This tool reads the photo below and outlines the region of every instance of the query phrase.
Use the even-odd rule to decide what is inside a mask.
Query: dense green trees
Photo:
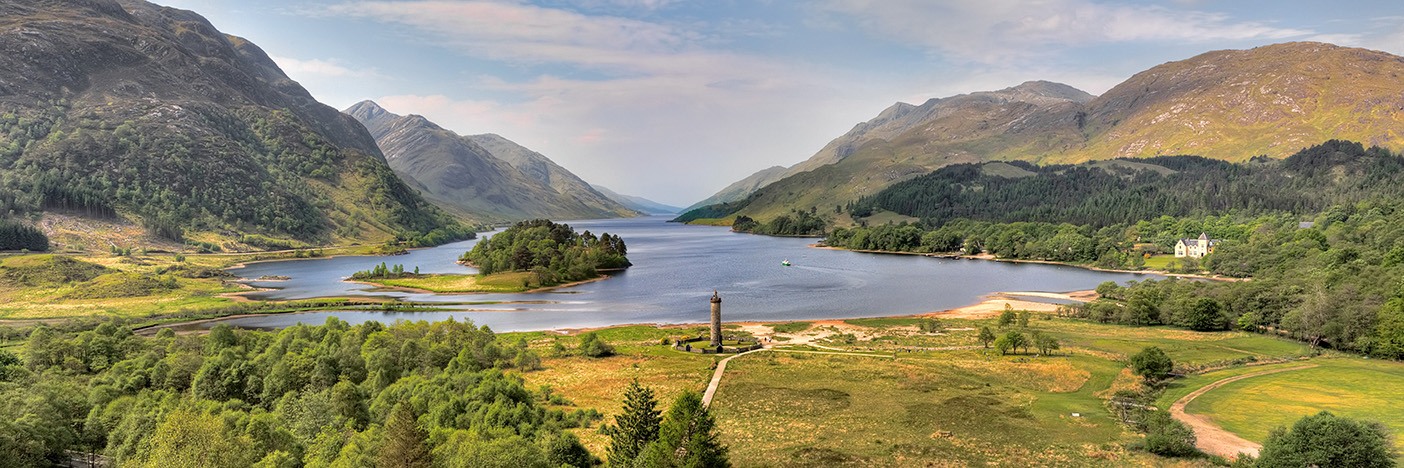
[[[517,223],[507,229],[479,242],[459,259],[477,267],[484,274],[512,271],[529,271],[536,277],[538,284],[554,284],[591,278],[597,275],[597,270],[628,267],[627,248],[622,238],[605,233],[597,237],[588,231],[577,233],[565,224],[559,224],[546,220],[531,220]]]
[[[656,408],[657,402],[652,389],[641,385],[634,379],[626,388],[624,394],[624,405],[621,414],[615,416],[615,424],[608,428],[610,439],[607,461],[611,468],[632,466],[635,460],[651,442],[658,438],[661,422],[660,413]]]
[[[1134,373],[1140,376],[1148,383],[1157,383],[1168,377],[1174,366],[1173,361],[1159,347],[1151,346],[1144,349],[1131,357],[1129,362]]]
[[[397,264],[389,267],[383,262],[369,270],[357,271],[350,276],[351,280],[390,279],[417,276],[419,270],[416,266],[413,272],[406,272],[403,265]]]
[[[69,451],[101,453],[120,466],[377,466],[377,460],[395,453],[395,466],[589,466],[591,458],[579,441],[561,430],[591,422],[597,415],[547,410],[537,402],[543,397],[526,389],[520,376],[502,371],[536,356],[523,342],[503,343],[490,330],[459,322],[348,325],[332,317],[323,327],[296,326],[276,332],[236,331],[220,325],[207,336],[176,336],[166,329],[153,338],[139,337],[112,322],[75,335],[47,327],[35,328],[25,347],[22,366],[1,355],[0,364],[0,454],[22,466],[41,465],[66,457]],[[421,460],[419,465],[403,465],[404,460]]]
[[[1386,429],[1379,422],[1362,422],[1323,411],[1315,415],[1306,416],[1299,420],[1289,429],[1279,427],[1270,433],[1260,452],[1260,456],[1255,466],[1265,468],[1281,468],[1309,466],[1323,468],[1386,468],[1395,467],[1393,449]]]
[[[702,395],[692,392],[685,392],[677,397],[666,415],[660,420],[653,391],[640,385],[635,379],[625,391],[625,404],[622,413],[615,417],[616,425],[607,427],[611,439],[607,461],[609,467],[665,468],[722,468],[730,466],[727,456],[727,448],[719,442],[714,419],[702,402]]]
[[[579,345],[578,350],[581,355],[589,357],[606,357],[614,354],[614,348],[599,337],[597,333],[593,332],[589,332],[582,334],[579,338]]]
[[[1144,442],[1146,450],[1161,456],[1174,457],[1190,456],[1199,452],[1195,445],[1197,439],[1192,430],[1180,421],[1176,420],[1165,410],[1159,408],[1144,412],[1144,420],[1142,428],[1146,435]]]
[[[662,422],[657,439],[648,445],[636,460],[636,465],[651,468],[724,468],[730,466],[727,454],[727,448],[720,443],[714,419],[702,404],[702,395],[695,392],[687,391],[677,397]]]
[[[49,247],[48,237],[41,231],[31,226],[12,220],[0,217],[0,250],[14,250],[47,251]]]
[[[778,216],[764,223],[752,219],[746,216],[738,216],[733,222],[732,227],[734,231],[760,234],[782,236],[814,236],[823,235],[829,224],[829,221],[818,215],[816,209],[806,210],[793,210],[789,213]]]
[[[1003,166],[1016,165],[1023,177],[1008,177],[1008,171],[986,171],[982,164],[959,164],[945,167],[924,176],[898,183],[853,203],[849,210],[857,219],[878,208],[920,218],[937,227],[957,218],[997,222],[1044,222],[1102,226],[1133,223],[1163,216],[1186,217],[1234,212],[1251,216],[1282,212],[1315,213],[1335,204],[1353,203],[1370,198],[1398,198],[1404,191],[1404,159],[1378,147],[1366,148],[1355,142],[1333,140],[1303,150],[1283,160],[1257,159],[1250,163],[1238,164],[1192,156],[1175,156],[1107,161],[1072,166],[1064,165],[1038,166],[1024,162],[992,163]]]

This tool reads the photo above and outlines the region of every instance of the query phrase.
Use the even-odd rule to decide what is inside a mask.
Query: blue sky
[[[712,0],[500,0],[300,1],[278,0],[156,0],[160,4],[197,11],[224,32],[248,38],[266,50],[286,72],[320,100],[339,109],[368,98],[399,114],[421,114],[460,134],[497,133],[540,152],[590,182],[675,205],[688,205],[759,169],[803,161],[829,141],[897,101],[919,103],[929,98],[1004,88],[1037,79],[1056,80],[1097,95],[1145,68],[1212,50],[1246,48],[1279,42],[1313,40],[1404,54],[1404,9],[1395,2],[992,0]]]

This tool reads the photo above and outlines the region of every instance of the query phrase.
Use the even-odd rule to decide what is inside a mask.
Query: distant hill
[[[795,209],[833,208],[949,164],[1018,160],[1043,163],[1069,163],[1125,157],[1189,154],[1239,162],[1260,155],[1279,159],[1329,139],[1347,139],[1396,151],[1404,148],[1400,134],[1404,119],[1404,82],[1396,78],[1404,73],[1404,59],[1381,52],[1316,43],[1287,43],[1244,50],[1209,52],[1184,61],[1167,63],[1138,74],[1096,98],[1066,86],[1047,82],[1031,82],[999,91],[932,100],[918,106],[899,103],[830,143],[810,160],[793,167],[785,177],[728,206],[726,211],[763,221]]]
[[[1069,165],[1034,165],[1023,161],[949,165],[921,177],[900,182],[854,203],[848,211],[855,217],[864,218],[881,210],[921,219],[938,226],[956,219],[998,222],[1046,222],[1103,227],[1119,223],[1130,225],[1163,217],[1193,217],[1231,213],[1243,216],[1287,214],[1307,217],[1336,206],[1352,206],[1365,200],[1398,199],[1404,195],[1404,158],[1377,147],[1366,148],[1359,143],[1333,140],[1302,150],[1284,159],[1261,157],[1240,164],[1194,156],[1160,156],[1149,158],[1122,158]]]
[[[190,238],[235,248],[411,238],[439,229],[439,240],[468,233],[461,224],[420,197],[392,173],[372,138],[359,123],[316,101],[300,85],[288,78],[262,50],[242,38],[225,35],[196,13],[134,0],[0,2],[0,126],[0,214],[62,215],[73,232],[51,233],[77,245],[97,234],[80,219],[144,225],[148,234],[134,243],[164,243]]]
[[[385,153],[389,165],[395,172],[446,208],[469,218],[485,222],[497,222],[536,218],[575,219],[631,216],[635,213],[592,189],[586,183],[544,157],[496,135],[465,137],[445,129],[418,115],[403,116],[390,113],[372,101],[363,101],[344,111],[365,125]],[[479,141],[490,144],[492,149],[479,145]]]
[[[620,194],[602,186],[596,185],[591,185],[595,190],[630,209],[641,213],[652,214],[673,214],[682,212],[683,208],[664,204],[647,199],[642,197]]]
[[[744,199],[757,190],[785,176],[787,172],[787,168],[780,166],[773,166],[757,172],[739,181],[733,183],[711,196],[688,207],[684,211],[691,210],[705,206],[735,201]]]

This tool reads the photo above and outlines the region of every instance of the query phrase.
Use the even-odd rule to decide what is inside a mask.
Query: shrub
[[[1256,466],[1266,468],[1314,466],[1321,468],[1349,467],[1368,468],[1386,468],[1395,466],[1389,437],[1386,429],[1379,422],[1364,422],[1323,411],[1315,415],[1306,416],[1296,422],[1290,430],[1279,427],[1271,433],[1264,443]]]
[[[580,354],[590,357],[605,357],[613,355],[614,351],[613,347],[599,338],[597,334],[592,332],[581,335],[579,349]]]
[[[1146,383],[1154,383],[1167,377],[1173,368],[1173,362],[1159,347],[1150,346],[1130,358],[1130,363],[1134,372],[1145,379]]]

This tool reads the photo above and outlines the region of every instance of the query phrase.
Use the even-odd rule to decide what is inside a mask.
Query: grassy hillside
[[[221,33],[196,14],[137,1],[98,0],[84,3],[47,3],[43,8],[9,3],[0,8],[0,47],[21,52],[0,56],[0,81],[6,83],[0,102],[0,211],[33,220],[41,213],[61,213],[92,219],[126,219],[145,228],[150,237],[142,242],[181,241],[187,234],[212,233],[222,240],[237,240],[248,234],[315,244],[395,239],[422,241],[433,230],[437,241],[469,234],[464,227],[422,199],[392,173],[371,138],[359,124],[312,99],[252,43]]]

